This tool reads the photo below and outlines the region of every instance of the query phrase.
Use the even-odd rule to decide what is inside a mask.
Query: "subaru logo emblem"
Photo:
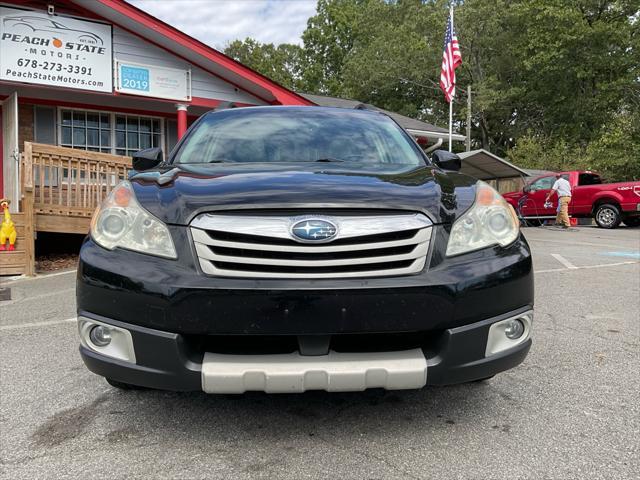
[[[335,224],[327,220],[315,218],[309,218],[295,222],[291,228],[291,234],[294,240],[305,243],[311,243],[328,242],[335,238],[338,232],[337,228]]]

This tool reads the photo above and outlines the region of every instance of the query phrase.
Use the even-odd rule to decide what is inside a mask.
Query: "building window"
[[[59,145],[67,147],[99,152],[130,156],[135,152],[146,148],[163,146],[163,123],[161,118],[135,116],[115,113],[66,109],[60,109],[59,126]]]
[[[52,145],[56,145],[56,132],[55,127],[56,109],[52,107],[35,105],[34,108],[34,133],[33,138],[35,142]]]
[[[61,130],[60,145],[68,147],[106,153],[112,153],[111,142],[111,119],[109,114],[102,113],[70,110],[63,110],[61,113]]]
[[[159,119],[125,115],[116,115],[115,120],[115,138],[116,154],[130,156],[135,152],[143,149],[162,146],[162,136],[161,123]]]

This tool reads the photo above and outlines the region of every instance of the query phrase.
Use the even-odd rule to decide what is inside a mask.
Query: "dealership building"
[[[124,156],[143,148],[159,146],[169,151],[193,119],[225,102],[233,102],[239,106],[256,105],[312,105],[308,100],[121,0],[50,0],[0,1],[0,99],[2,103],[2,178],[0,196],[19,198],[19,156],[25,141],[29,141]]]

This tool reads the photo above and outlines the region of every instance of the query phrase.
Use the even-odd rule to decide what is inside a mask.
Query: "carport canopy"
[[[484,149],[476,150],[458,153],[462,161],[462,165],[461,172],[481,180],[488,180],[519,177],[527,177],[528,173],[524,170]]]

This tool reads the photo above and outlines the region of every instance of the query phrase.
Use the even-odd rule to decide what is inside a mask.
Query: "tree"
[[[624,113],[613,117],[610,122],[602,127],[587,146],[571,143],[562,137],[538,135],[531,132],[519,138],[516,147],[508,152],[510,160],[522,167],[558,171],[578,169],[593,170],[599,173],[608,181],[640,180],[640,116]]]
[[[302,36],[304,47],[303,85],[307,92],[331,95],[339,95],[342,90],[342,70],[345,59],[353,47],[353,28],[356,17],[361,14],[360,8],[366,8],[368,0],[318,0],[317,7],[317,14],[308,20],[307,27]]]
[[[296,90],[300,88],[302,69],[301,63],[303,52],[301,46],[290,44],[281,44],[276,47],[272,44],[263,44],[251,38],[247,38],[243,41],[239,40],[232,41],[225,49],[223,53],[290,89]]]
[[[473,87],[472,144],[530,166],[541,168],[598,165],[611,174],[637,175],[638,127],[640,112],[640,0],[455,0],[455,23],[462,51],[463,65],[457,70],[458,94],[454,108],[456,128],[462,130],[466,125],[466,100],[464,92],[468,84]],[[262,45],[250,39],[230,45],[227,53],[286,86],[303,91],[351,98],[441,125],[448,123],[448,107],[438,86],[445,24],[450,0],[318,0],[317,14],[310,18],[303,36],[303,47]]]
[[[519,24],[528,27],[526,34],[514,36],[514,65],[520,70],[515,79],[522,92],[518,116],[528,121],[524,128],[534,128],[543,134],[560,136],[584,146],[599,134],[601,127],[628,105],[628,89],[634,85],[637,96],[639,55],[637,39],[637,26],[632,25],[632,16],[638,13],[639,0],[579,0],[572,2],[557,0],[532,1],[521,1],[515,15]]]

